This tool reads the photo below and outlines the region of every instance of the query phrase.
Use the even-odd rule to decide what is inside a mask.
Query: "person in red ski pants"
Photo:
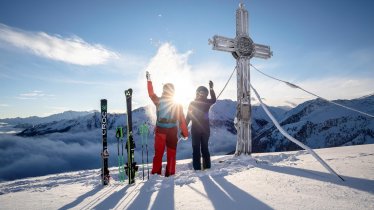
[[[167,177],[175,174],[176,160],[176,153],[178,138],[178,122],[182,137],[186,140],[188,137],[188,130],[184,115],[182,106],[175,103],[173,99],[174,93],[174,87],[172,83],[168,83],[163,86],[163,92],[161,97],[158,97],[154,92],[152,83],[149,72],[146,73],[147,82],[147,86],[148,94],[152,101],[156,105],[157,115],[156,125],[155,132],[155,141],[154,146],[155,152],[153,160],[153,164],[151,173],[161,175],[162,167],[162,160],[164,152],[166,146],[167,159],[167,163],[165,172],[165,176]]]

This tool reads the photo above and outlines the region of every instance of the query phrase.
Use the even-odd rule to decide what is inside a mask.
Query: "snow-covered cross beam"
[[[231,52],[234,57],[237,61],[237,103],[238,103],[236,115],[237,123],[236,125],[237,129],[237,138],[236,155],[247,154],[247,155],[251,154],[252,147],[251,132],[251,121],[250,86],[250,59],[254,57],[266,59],[270,58],[272,54],[269,46],[254,43],[248,34],[248,12],[240,2],[239,7],[236,11],[236,38],[231,38],[215,35],[212,40],[209,40],[209,44],[213,44],[213,50],[225,51],[226,52]]]

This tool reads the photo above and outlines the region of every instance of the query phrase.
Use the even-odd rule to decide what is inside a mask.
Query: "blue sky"
[[[130,87],[134,89],[134,107],[144,106],[151,103],[146,93],[145,71],[150,70],[157,91],[160,95],[162,84],[168,82],[176,83],[178,100],[185,105],[192,99],[197,85],[208,85],[209,80],[214,80],[216,92],[221,90],[235,65],[235,60],[227,53],[212,50],[207,40],[216,34],[228,37],[235,37],[235,12],[240,1],[226,0],[137,1],[105,1],[91,0],[82,1],[2,0],[0,6],[0,118],[12,117],[43,116],[68,110],[90,110],[99,109],[100,98],[108,99],[109,112],[125,112],[124,90]],[[269,74],[302,86],[306,89],[329,99],[350,99],[374,93],[374,12],[374,2],[369,0],[252,0],[244,2],[249,12],[249,33],[254,42],[270,45],[274,55],[270,60],[252,59],[252,64]],[[267,104],[275,106],[287,105],[293,106],[313,97],[265,77],[252,70],[251,81]],[[236,100],[236,80],[234,77],[221,97]]]

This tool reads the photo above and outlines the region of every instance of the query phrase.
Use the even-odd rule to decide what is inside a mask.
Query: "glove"
[[[151,81],[150,74],[147,70],[146,72],[146,77],[147,81]]]
[[[213,89],[213,82],[211,81],[209,81],[209,85],[210,89]]]
[[[185,141],[188,140],[188,137],[180,137],[180,139]]]
[[[188,136],[184,137],[184,136],[181,132],[181,137],[179,138],[186,141],[187,139],[188,141]]]

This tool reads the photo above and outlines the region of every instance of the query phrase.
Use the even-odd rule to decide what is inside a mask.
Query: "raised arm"
[[[148,94],[151,99],[155,105],[158,105],[159,101],[159,97],[154,93],[152,82],[150,78],[150,75],[148,71],[146,73],[147,82],[147,86]]]
[[[216,98],[215,91],[213,89],[213,82],[211,81],[209,81],[209,90],[211,98],[212,99],[208,99],[208,101],[210,104],[214,104],[216,102]]]

